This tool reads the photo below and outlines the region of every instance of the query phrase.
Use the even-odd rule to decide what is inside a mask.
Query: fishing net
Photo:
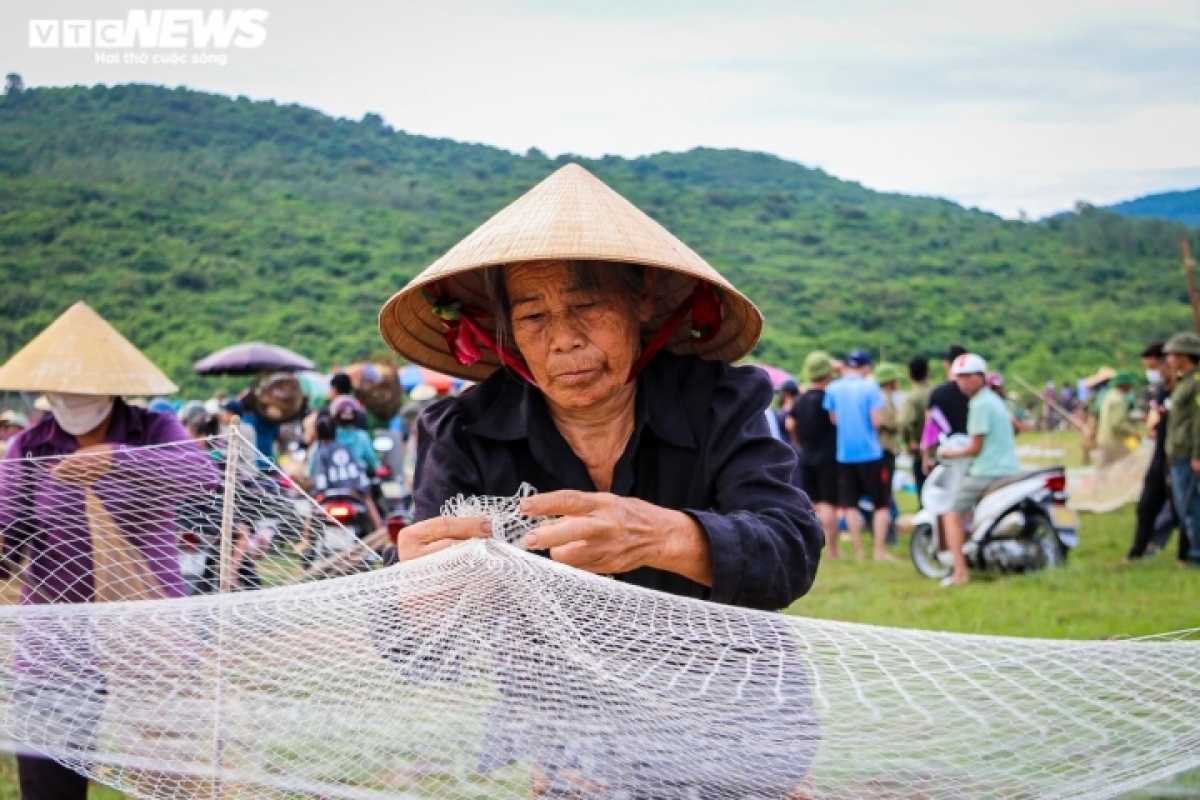
[[[0,608],[0,736],[14,748],[44,754],[139,798],[777,798],[1114,796],[1200,764],[1200,642],[1182,637],[1128,641],[1054,642],[879,628],[752,611],[661,594],[565,567],[519,548],[532,521],[519,516],[519,498],[453,498],[446,513],[492,515],[498,539],[472,541],[422,559],[385,568],[305,496],[265,487],[244,441],[133,450],[66,460],[5,462],[0,499],[0,532],[25,554],[21,580],[28,605]],[[263,589],[182,597],[180,540],[210,536],[215,526],[219,581],[234,590],[238,546],[260,528],[274,533],[251,557]],[[46,553],[74,566],[79,578],[54,578]],[[341,533],[340,547],[323,543],[316,531]]]
[[[1068,470],[1070,505],[1078,510],[1096,513],[1107,513],[1137,502],[1141,495],[1144,478],[1153,456],[1153,442],[1143,442],[1141,446],[1115,461],[1101,466]]]

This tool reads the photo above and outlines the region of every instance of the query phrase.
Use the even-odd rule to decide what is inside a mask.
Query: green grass
[[[1132,538],[1134,518],[1131,506],[1111,515],[1084,514],[1080,548],[1071,555],[1067,568],[1027,576],[977,577],[970,586],[950,591],[920,576],[907,558],[907,536],[892,550],[900,560],[895,563],[856,562],[848,560],[822,562],[814,590],[790,609],[792,614],[889,626],[982,634],[1087,639],[1145,635],[1200,626],[1195,604],[1182,601],[1200,592],[1200,574],[1176,566],[1173,540],[1167,553],[1125,566],[1120,562]]]
[[[1032,466],[1052,465],[1062,465],[1070,468],[1082,466],[1082,452],[1080,446],[1080,432],[1073,428],[1067,430],[1047,433],[1043,432],[1030,432],[1021,434],[1018,438],[1017,446],[1022,448],[1022,461]],[[1054,451],[1061,451],[1061,455],[1055,454]]]

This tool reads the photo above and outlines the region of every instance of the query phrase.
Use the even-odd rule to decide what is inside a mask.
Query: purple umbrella
[[[244,375],[255,374],[266,371],[302,371],[315,369],[315,363],[286,348],[259,342],[248,342],[231,346],[218,351],[196,363],[193,368],[194,373],[204,375]]]

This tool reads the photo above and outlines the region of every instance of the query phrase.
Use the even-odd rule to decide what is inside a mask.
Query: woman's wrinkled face
[[[631,368],[640,352],[639,310],[599,289],[582,287],[574,278],[568,261],[545,261],[514,265],[505,269],[504,282],[509,303],[511,332],[516,345],[541,389],[551,403],[565,409],[580,410],[599,405],[615,396],[625,385]]]

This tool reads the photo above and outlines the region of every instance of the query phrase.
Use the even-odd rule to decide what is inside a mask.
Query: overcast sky
[[[883,190],[943,196],[1012,217],[1023,211],[1034,217],[1069,208],[1079,199],[1103,204],[1152,192],[1200,186],[1200,0],[937,2],[804,2],[601,0],[582,2],[336,2],[253,0],[221,5],[6,0],[0,7],[0,70],[20,72],[31,86],[142,81],[301,104],[354,119],[371,110],[408,132],[490,144],[520,152],[638,155],[703,146],[763,150]],[[130,9],[189,8],[225,10],[259,8],[268,11],[265,42],[257,49],[229,48],[226,66],[98,65],[95,50],[29,48],[29,19],[123,19]]]

